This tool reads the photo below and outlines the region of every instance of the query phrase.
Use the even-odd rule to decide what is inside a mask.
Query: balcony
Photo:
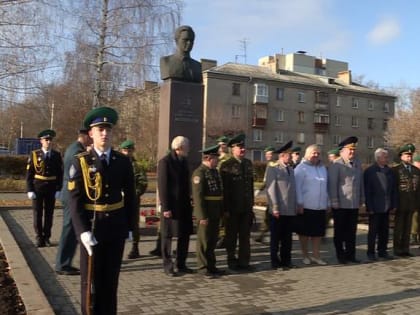
[[[260,128],[264,128],[266,126],[267,120],[266,118],[259,118],[254,116],[252,120],[252,127]]]
[[[315,103],[315,110],[318,111],[328,111],[329,109],[329,104],[321,103]]]
[[[253,104],[268,104],[268,96],[266,95],[261,95],[255,94],[253,100]]]
[[[314,129],[315,133],[327,133],[329,129],[329,123],[323,122],[314,122]]]

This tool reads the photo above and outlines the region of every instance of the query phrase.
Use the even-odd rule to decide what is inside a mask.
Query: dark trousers
[[[334,243],[336,251],[336,255],[337,259],[342,260],[354,260],[355,258],[356,235],[358,218],[358,213],[359,209],[348,209],[342,208],[340,209],[333,209],[334,229]]]
[[[207,225],[203,225],[197,224],[197,238],[196,245],[197,265],[198,269],[205,269],[212,272],[216,269],[216,261],[215,250],[218,238],[219,228],[219,219],[210,219],[209,217]]]
[[[117,293],[120,268],[124,249],[125,239],[115,239],[117,240],[104,241],[100,241],[97,245],[93,246],[94,268],[94,275],[93,279],[95,292],[94,297],[94,301],[93,315],[115,315],[117,312]],[[82,309],[82,314],[86,315],[86,299],[88,264],[88,255],[84,246],[80,246],[81,293]]]
[[[278,219],[270,215],[270,251],[271,263],[273,267],[284,266],[289,266],[291,263],[292,240],[292,236],[294,221],[295,216],[284,216],[280,215]],[[280,246],[280,256],[278,256],[279,250]]]
[[[132,232],[133,242],[134,243],[138,243],[140,239],[139,222],[140,200],[140,195],[136,195],[136,210],[133,218],[135,222],[134,223],[134,228]]]
[[[76,250],[77,244],[77,240],[74,229],[71,219],[71,215],[70,210],[68,206],[68,201],[66,197],[63,197],[62,201],[63,209],[63,225],[59,243],[56,257],[56,261],[55,270],[60,272],[63,268],[70,267]]]
[[[51,230],[53,222],[53,217],[55,202],[55,190],[49,190],[47,191],[35,191],[36,195],[36,199],[33,200],[33,224],[35,232],[37,239],[49,239],[51,236]]]
[[[186,267],[186,261],[188,253],[190,234],[183,231],[178,231],[176,250],[175,264],[178,269],[181,268],[181,269]],[[172,236],[164,233],[164,228],[161,232],[161,242],[162,250],[163,266],[165,271],[172,271],[174,268],[174,263],[172,259]]]
[[[398,255],[402,254],[409,253],[409,247],[412,218],[413,211],[408,209],[397,209],[395,216],[395,223],[393,239],[394,254]]]
[[[242,212],[238,213],[230,213],[226,220],[226,237],[225,239],[228,263],[230,265],[237,264],[241,267],[245,267],[249,266],[250,260],[250,233],[251,229],[252,217],[251,212]],[[236,248],[239,240],[238,251],[238,259],[236,259]]]
[[[387,252],[387,248],[389,233],[389,213],[376,213],[372,214],[369,214],[369,219],[368,242],[368,246],[367,255],[375,255],[375,244],[377,238],[377,251],[379,256],[384,256]]]

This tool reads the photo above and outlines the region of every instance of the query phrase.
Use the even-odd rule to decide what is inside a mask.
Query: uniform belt
[[[85,204],[85,209],[90,210],[102,212],[104,212],[116,210],[121,208],[124,206],[124,202],[122,199],[121,201],[113,204]]]
[[[223,196],[206,196],[205,195],[204,200],[213,201],[219,201],[223,200]]]
[[[55,180],[58,178],[55,176],[49,176],[49,177],[36,174],[34,177],[35,179],[44,180]]]

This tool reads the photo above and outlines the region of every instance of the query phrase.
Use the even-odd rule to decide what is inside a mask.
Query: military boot
[[[140,257],[139,251],[138,248],[138,243],[135,243],[133,242],[132,248],[127,257],[129,259],[135,259]]]

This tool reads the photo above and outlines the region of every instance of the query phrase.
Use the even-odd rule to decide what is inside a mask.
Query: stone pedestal
[[[177,136],[186,136],[190,141],[190,151],[188,159],[190,166],[190,171],[196,168],[201,162],[201,155],[198,151],[202,149],[203,133],[203,100],[204,86],[199,83],[195,83],[171,80],[164,81],[161,86],[160,93],[159,123],[158,138],[158,160],[164,156],[170,148],[171,143],[173,138]]]

